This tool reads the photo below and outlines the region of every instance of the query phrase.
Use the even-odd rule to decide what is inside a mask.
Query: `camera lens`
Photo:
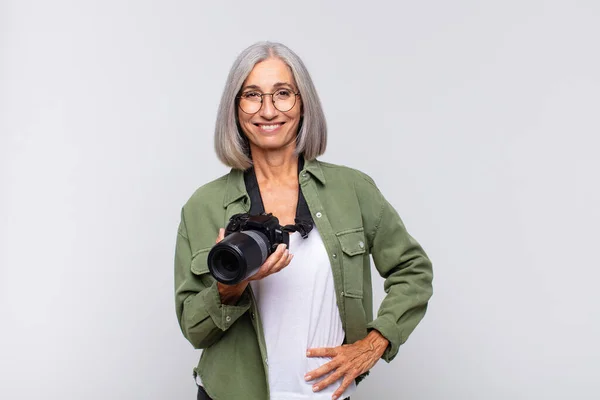
[[[214,268],[218,273],[222,280],[231,280],[236,278],[240,269],[240,262],[237,255],[231,249],[223,247],[216,251],[213,257]]]
[[[208,256],[208,264],[210,272],[216,280],[222,283],[230,285],[238,283],[254,274],[264,262],[269,254],[269,245],[268,238],[260,232],[252,230],[236,232],[229,235],[211,249]]]
[[[234,272],[237,268],[237,260],[234,255],[224,252],[221,257],[220,261],[222,269],[223,268],[229,272]]]

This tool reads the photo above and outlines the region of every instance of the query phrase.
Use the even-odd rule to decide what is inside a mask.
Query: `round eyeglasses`
[[[269,95],[271,96],[274,107],[281,112],[286,112],[290,110],[295,106],[296,98],[299,94],[299,92],[294,92],[290,89],[280,89],[272,93],[261,93],[257,91],[248,91],[243,93],[237,97],[240,109],[247,114],[256,114],[262,107],[263,96]]]

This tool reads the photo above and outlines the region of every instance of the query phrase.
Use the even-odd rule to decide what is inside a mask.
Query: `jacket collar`
[[[232,203],[244,197],[249,198],[248,194],[245,187],[244,178],[244,174],[242,170],[232,168],[230,172],[227,177],[227,183],[223,206],[226,208]]]
[[[326,180],[324,175],[322,169],[320,161],[319,161],[315,159],[309,161],[305,161],[304,170],[311,174],[314,177],[323,185],[327,184],[326,183]]]
[[[245,197],[250,199],[245,187],[244,176],[244,171],[237,169],[231,169],[231,170],[227,178],[227,186],[223,205],[225,208],[235,201]],[[300,173],[306,171],[324,185],[327,183],[319,161],[315,159],[309,161],[305,161],[304,168]]]

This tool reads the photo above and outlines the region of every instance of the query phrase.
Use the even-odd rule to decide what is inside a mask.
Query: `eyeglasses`
[[[299,92],[294,92],[290,89],[280,89],[272,93],[261,93],[257,91],[247,91],[236,97],[239,101],[239,106],[242,111],[248,114],[256,114],[262,107],[263,96],[269,95],[271,96],[274,107],[281,112],[286,112],[290,110],[295,106],[296,98],[299,94]]]

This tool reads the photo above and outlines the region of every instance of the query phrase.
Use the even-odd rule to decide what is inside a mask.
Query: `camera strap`
[[[298,200],[294,225],[287,225],[283,227],[283,230],[289,232],[299,232],[304,240],[307,238],[314,225],[313,219],[301,189],[299,185]],[[244,180],[247,192],[250,198],[251,206],[249,213],[251,215],[256,215],[265,213],[264,206],[260,192],[254,168],[253,166],[244,172]],[[304,168],[304,160],[302,156],[298,156],[298,174]]]

